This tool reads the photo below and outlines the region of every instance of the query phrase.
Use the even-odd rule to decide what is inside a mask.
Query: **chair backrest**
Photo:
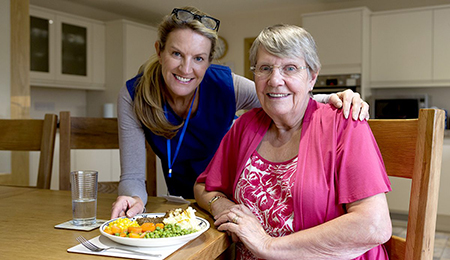
[[[60,113],[60,124],[59,122],[60,133],[60,190],[70,190],[70,173],[71,161],[70,157],[72,149],[119,149],[118,126],[117,118],[101,118],[79,117],[71,117],[70,112],[64,111]],[[149,145],[147,145],[147,191],[150,196],[156,196],[156,157]],[[99,192],[103,191],[101,186],[105,187],[104,192],[117,193],[117,183],[109,182],[107,183],[99,183]]]
[[[444,129],[444,111],[437,109],[421,109],[418,119],[370,119],[369,124],[382,154],[386,169],[389,176],[407,178],[412,179],[406,239],[393,236],[386,244],[391,259],[406,259],[410,260],[427,259],[433,259],[434,241],[436,224],[439,184],[442,156]]]
[[[50,189],[55,142],[57,127],[57,115],[53,114],[46,114],[44,119],[0,119],[0,150],[11,151],[40,151],[39,162],[38,177],[36,187],[39,188]]]

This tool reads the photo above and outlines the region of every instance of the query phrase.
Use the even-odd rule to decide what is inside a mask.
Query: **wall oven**
[[[316,83],[313,89],[313,94],[330,94],[346,90],[346,89],[350,89],[356,92],[361,93],[361,74],[343,74],[341,75],[319,75],[317,79]]]

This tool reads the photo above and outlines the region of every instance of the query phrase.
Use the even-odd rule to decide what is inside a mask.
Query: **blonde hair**
[[[139,73],[143,74],[137,83],[134,99],[134,111],[141,123],[155,134],[170,139],[174,137],[183,124],[178,125],[174,125],[169,122],[166,116],[163,106],[165,102],[165,95],[167,92],[165,82],[162,73],[162,67],[158,60],[158,56],[155,54],[139,69]],[[161,52],[165,49],[167,40],[170,33],[177,29],[190,29],[202,35],[211,40],[211,49],[208,62],[212,61],[218,36],[216,31],[207,28],[199,21],[194,19],[188,22],[184,22],[177,19],[176,16],[171,14],[164,17],[158,28],[158,40],[159,48]],[[185,7],[180,9],[187,10],[198,15],[208,15],[193,7]]]

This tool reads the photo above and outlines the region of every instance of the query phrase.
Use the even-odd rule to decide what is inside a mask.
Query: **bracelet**
[[[220,199],[221,198],[227,198],[223,196],[214,196],[208,203],[209,208],[209,212],[212,213],[211,207],[213,203]]]

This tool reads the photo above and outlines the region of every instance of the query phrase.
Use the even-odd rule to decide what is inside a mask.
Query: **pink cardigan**
[[[298,156],[298,163],[293,194],[294,210],[294,230],[299,231],[321,224],[346,213],[342,204],[349,203],[381,193],[391,191],[390,182],[387,176],[380,152],[367,122],[363,121],[346,120],[342,115],[342,111],[325,104],[318,103],[311,99],[304,116]],[[256,108],[242,115],[225,136],[212,160],[204,172],[198,177],[197,182],[204,183],[207,191],[220,191],[226,194],[229,198],[233,198],[235,187],[247,161],[260,143],[272,121],[270,117],[260,108]],[[380,246],[368,251],[362,259],[383,259],[385,252],[384,247]]]

